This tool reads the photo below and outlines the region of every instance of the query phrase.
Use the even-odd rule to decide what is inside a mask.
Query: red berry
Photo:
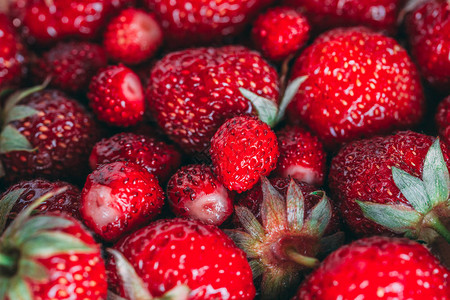
[[[441,139],[450,147],[450,96],[449,96],[443,100],[439,105],[437,111],[436,117],[436,121]]]

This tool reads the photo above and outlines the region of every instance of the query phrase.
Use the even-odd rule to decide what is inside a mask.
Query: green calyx
[[[422,175],[421,179],[413,176],[395,167],[392,167],[392,174],[394,182],[411,206],[400,204],[395,205],[356,201],[359,205],[365,217],[383,226],[396,233],[401,234],[413,239],[421,240],[431,243],[436,237],[439,234],[450,243],[450,232],[445,226],[445,222],[449,220],[450,216],[450,177],[441,149],[439,139],[437,139],[430,148],[425,158]]]

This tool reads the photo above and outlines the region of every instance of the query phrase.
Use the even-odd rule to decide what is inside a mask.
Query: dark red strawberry
[[[342,216],[351,230],[360,235],[389,234],[405,235],[409,237],[432,242],[439,233],[450,242],[450,234],[444,225],[450,216],[450,210],[448,205],[450,180],[448,170],[450,166],[449,152],[445,145],[441,145],[430,136],[408,131],[385,137],[376,137],[369,139],[357,141],[344,146],[332,162],[329,178],[330,188],[336,200],[340,203]]]
[[[72,93],[78,93],[86,91],[91,79],[99,69],[107,66],[107,59],[106,54],[101,46],[87,42],[69,42],[65,43],[60,43],[42,55],[35,63],[32,68],[36,81],[41,82],[49,76],[51,76],[51,86]]]
[[[95,242],[93,238],[78,221],[68,216],[53,213],[45,215],[29,216],[42,202],[51,198],[58,197],[57,194],[63,192],[65,188],[60,188],[42,196],[18,215],[14,221],[3,231],[3,226],[0,230],[2,233],[0,247],[0,274],[2,286],[0,297],[5,300],[26,299],[83,299],[102,300],[107,298],[107,286],[104,262],[101,256],[100,247]],[[0,210],[7,214],[11,207],[8,202],[2,201]]]
[[[439,105],[437,111],[436,117],[436,121],[441,139],[450,147],[450,96],[449,96],[443,100]]]
[[[81,195],[81,206],[80,210],[85,223],[92,230],[104,240],[109,242],[117,240],[124,235],[137,229],[154,218],[159,214],[164,203],[164,194],[156,178],[143,167],[131,162],[115,162],[103,165],[88,176]]]
[[[252,34],[252,39],[259,50],[268,58],[274,61],[281,61],[295,54],[299,49],[305,45],[309,37],[310,26],[306,18],[300,13],[293,9],[284,7],[275,7],[260,15],[253,25]]]
[[[173,298],[174,299],[196,299],[200,300],[215,299],[253,299],[255,295],[255,290],[252,279],[252,272],[243,252],[237,248],[234,244],[224,233],[214,226],[204,224],[199,221],[180,219],[158,221],[131,234],[120,241],[115,245],[107,267],[109,274],[110,285],[120,296],[128,298],[138,290],[155,297],[160,297],[177,286],[184,285],[189,289],[188,296]]]
[[[152,70],[147,96],[148,105],[159,125],[169,137],[181,145],[185,151],[204,151],[208,146],[211,138],[219,127],[229,118],[244,113],[254,111],[250,101],[241,94],[239,88],[244,88],[267,98],[276,104],[279,95],[277,73],[259,54],[240,46],[231,46],[220,48],[207,48],[189,49],[169,54],[157,63]]]
[[[206,165],[190,165],[181,168],[173,175],[168,183],[167,190],[168,201],[171,208],[177,217],[196,219],[208,224],[219,226],[233,214],[233,202],[231,196],[226,188],[218,180],[210,167]]]
[[[90,166],[92,170],[103,164],[119,161],[130,161],[141,165],[158,178],[161,183],[165,183],[178,168],[181,162],[181,156],[174,146],[165,143],[154,138],[149,137],[132,133],[120,133],[108,138],[104,139],[97,143],[94,147],[89,158]]]
[[[326,258],[322,265],[310,275],[308,279],[304,281],[294,300],[362,299],[450,299],[450,285],[449,281],[450,271],[440,264],[439,260],[431,254],[426,247],[416,242],[402,238],[373,237],[356,241],[339,249]]]
[[[286,177],[290,176],[313,185],[320,186],[323,184],[324,176],[326,169],[326,154],[320,141],[316,137],[306,130],[300,127],[294,126],[289,126],[277,132],[280,155],[275,172],[278,175],[282,177]]]
[[[395,40],[361,27],[348,29],[335,29],[321,36],[299,56],[293,68],[291,80],[301,76],[307,76],[288,109],[291,122],[300,122],[310,128],[315,133],[329,149],[345,142],[381,133],[388,133],[400,128],[409,128],[419,123],[424,113],[424,98],[418,74],[407,53]]]
[[[112,125],[124,127],[134,125],[143,119],[145,107],[145,102],[143,88],[139,78],[132,70],[122,65],[110,66],[104,69],[100,70],[98,74],[92,78],[89,88],[89,92],[88,97],[90,101],[90,105],[96,114],[98,119]]]
[[[137,64],[149,59],[153,56],[160,47],[163,41],[163,34],[160,26],[153,15],[141,10],[130,8],[123,11],[109,23],[105,33],[103,43],[108,54],[113,60],[127,64]]]
[[[275,169],[279,154],[277,137],[267,124],[261,121],[256,116],[242,115],[231,119],[225,122],[218,130],[212,139],[210,152],[215,172],[222,183],[230,190],[241,192],[251,189],[259,180],[260,176],[267,176],[271,171]]]

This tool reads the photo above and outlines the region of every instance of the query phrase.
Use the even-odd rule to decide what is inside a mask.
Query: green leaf
[[[30,219],[25,222],[20,231],[17,235],[16,240],[19,245],[24,242],[43,231],[47,231],[52,230],[58,228],[66,228],[74,225],[73,221],[63,217],[53,216],[37,215]]]
[[[437,138],[430,148],[427,154],[424,162],[423,173],[423,181],[430,200],[431,200],[433,206],[437,205],[441,203],[449,201],[450,179],[449,173],[441,150],[439,138],[438,140]]]
[[[392,167],[392,175],[395,183],[401,192],[412,206],[419,212],[423,214],[427,213],[432,207],[429,199],[423,182],[418,178],[411,175],[406,172],[395,167]]]
[[[305,200],[300,187],[296,184],[295,180],[291,178],[287,192],[286,200],[287,214],[287,218],[290,229],[295,232],[301,232],[303,226],[304,218],[304,202]]]
[[[31,292],[28,286],[24,280],[19,277],[21,276],[15,276],[11,281],[7,294],[9,299],[20,300],[33,300]]]
[[[20,133],[17,129],[10,125],[6,125],[0,135],[0,154],[3,154],[14,151],[26,151],[30,152],[34,150],[33,146],[30,143],[25,136]]]
[[[263,97],[259,96],[248,90],[243,88],[239,88],[242,95],[249,100],[257,111],[259,116],[259,119],[267,124],[272,128],[276,123],[278,112],[278,108],[277,104],[270,100]]]
[[[274,188],[266,177],[261,177],[261,186],[263,197],[263,201],[261,207],[261,216],[264,228],[267,232],[271,233],[281,231],[288,228],[286,206],[285,202],[282,195]]]
[[[225,229],[224,231],[235,243],[238,247],[239,248],[245,252],[247,256],[247,258],[255,258],[259,257],[259,255],[256,250],[260,250],[261,244],[259,241],[249,234],[238,230],[229,230]]]
[[[8,114],[11,109],[18,104],[21,100],[34,93],[42,90],[46,88],[49,83],[50,83],[51,79],[50,77],[47,77],[43,84],[22,90],[20,90],[11,95],[6,101],[4,106],[4,110],[5,114]]]
[[[276,123],[277,123],[284,117],[285,113],[286,110],[288,106],[297,93],[301,85],[305,82],[308,77],[309,76],[301,76],[292,81],[287,87],[284,94],[283,99],[282,99],[279,107],[279,111],[276,119]]]
[[[17,201],[25,190],[26,189],[19,189],[12,191],[5,195],[0,201],[0,233],[4,231],[8,218],[9,215],[12,209]]]
[[[332,212],[332,208],[328,198],[324,191],[318,191],[313,193],[316,195],[321,195],[321,199],[315,206],[311,211],[305,223],[305,227],[311,232],[316,233],[315,235],[322,236],[327,228],[331,218]]]
[[[264,229],[256,218],[253,214],[248,208],[240,206],[236,206],[235,209],[235,213],[244,229],[255,239],[261,241],[264,239],[265,234]]]
[[[4,124],[8,124],[10,122],[18,120],[22,120],[26,118],[38,114],[36,113],[40,112],[30,107],[23,105],[17,105],[12,108],[5,117]]]
[[[33,260],[25,258],[21,258],[19,261],[19,276],[26,277],[37,281],[41,281],[47,279],[48,277],[48,273],[46,268],[41,264]]]

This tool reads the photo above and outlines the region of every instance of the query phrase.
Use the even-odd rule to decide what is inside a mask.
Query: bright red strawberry
[[[227,189],[218,180],[210,167],[206,165],[190,165],[183,167],[174,174],[168,183],[167,190],[168,201],[171,208],[177,217],[196,219],[208,224],[219,226],[233,214],[233,201]]]
[[[278,175],[282,177],[286,177],[290,176],[313,185],[320,186],[323,184],[324,176],[326,169],[326,154],[319,139],[303,128],[295,126],[289,126],[277,132],[280,155],[275,172]]]
[[[335,29],[321,36],[301,54],[294,65],[291,79],[303,76],[307,76],[289,107],[288,112],[291,122],[301,122],[313,131],[329,149],[348,141],[381,133],[388,133],[400,128],[409,128],[419,123],[424,112],[424,98],[418,74],[407,53],[395,40],[361,27],[348,29]]]
[[[61,188],[42,196],[21,213],[17,217],[3,232],[3,223],[0,232],[2,232],[0,247],[0,278],[2,285],[0,296],[4,300],[27,299],[86,299],[99,300],[106,299],[107,287],[105,268],[99,247],[91,236],[78,221],[68,216],[54,213],[29,217],[32,212],[41,202],[54,197],[65,189]],[[6,213],[9,207],[7,202],[1,201],[1,211]]]
[[[361,299],[436,299],[446,300],[450,299],[450,271],[440,264],[439,260],[431,254],[426,247],[416,242],[402,238],[374,237],[355,241],[351,244],[342,247],[327,257],[320,267],[311,274],[303,283],[294,300]]]
[[[111,125],[120,126],[129,126],[134,125],[143,119],[145,107],[145,102],[143,88],[139,78],[132,70],[122,65],[110,66],[99,71],[97,75],[93,77],[89,86],[89,92],[88,97],[90,101],[90,105],[99,119]]]
[[[77,101],[70,98],[61,92],[54,90],[48,90],[42,91],[43,86],[40,86],[13,94],[7,101],[4,107],[3,112],[6,118],[1,134],[0,151],[0,156],[5,172],[4,176],[7,181],[16,181],[31,178],[42,177],[60,179],[78,179],[84,175],[88,169],[88,156],[98,136],[98,130],[90,114]]]
[[[91,79],[99,69],[107,66],[107,59],[105,51],[101,46],[87,42],[67,42],[65,43],[60,43],[43,54],[35,63],[32,68],[33,74],[37,81],[41,82],[49,76],[52,77],[51,86],[72,93],[76,93],[85,92]]]
[[[450,241],[450,234],[440,222],[446,222],[450,216],[450,210],[448,205],[450,180],[448,170],[450,166],[449,150],[442,144],[443,155],[440,145],[430,136],[408,131],[385,137],[376,137],[369,139],[352,142],[342,148],[332,162],[329,180],[330,188],[335,198],[341,204],[341,214],[351,230],[361,235],[388,234],[406,235],[411,238],[416,238],[430,242],[435,238],[438,232]]]
[[[299,49],[305,45],[309,37],[310,26],[307,20],[302,14],[291,8],[279,7],[275,7],[260,15],[253,25],[252,34],[252,39],[259,50],[268,58],[274,61],[281,61],[295,54]]]
[[[450,2],[441,0],[430,0],[419,5],[409,14],[408,14],[405,21],[413,54],[418,64],[420,70],[422,74],[432,85],[445,92],[450,92]]]
[[[160,26],[153,15],[141,10],[130,8],[123,11],[109,23],[105,33],[103,43],[108,54],[113,60],[127,64],[137,64],[149,59],[153,56],[160,47],[163,41],[163,34]]]
[[[180,219],[158,221],[124,238],[114,246],[115,255],[109,259],[108,267],[110,286],[123,297],[127,297],[135,291],[131,289],[126,290],[125,282],[130,278],[137,278],[131,282],[155,297],[159,297],[179,285],[186,285],[190,290],[189,297],[176,299],[194,299],[198,300],[215,299],[253,299],[255,295],[255,290],[252,279],[252,273],[245,256],[224,233],[214,226],[204,224],[199,221]],[[126,277],[120,269],[125,263],[118,261],[117,257],[121,257],[123,261],[127,261],[131,267]]]
[[[80,210],[85,224],[105,241],[115,241],[126,234],[137,229],[154,218],[159,214],[164,203],[164,194],[156,178],[143,167],[131,162],[113,162],[113,163],[102,165],[88,176],[81,195],[81,206]]]
[[[449,96],[443,100],[439,105],[437,111],[436,117],[436,121],[441,139],[450,147],[450,96]]]
[[[251,189],[259,180],[260,176],[267,176],[271,171],[275,169],[277,161],[279,155],[278,142],[275,134],[266,123],[260,121],[257,117],[248,115],[243,115],[231,119],[225,122],[218,130],[211,140],[211,147],[210,151],[215,173],[216,173],[220,181],[230,190],[240,192]]]
[[[106,138],[97,143],[94,147],[89,158],[89,163],[92,170],[103,164],[119,161],[130,161],[138,164],[144,167],[151,173],[157,177],[161,183],[165,183],[178,168],[181,162],[181,156],[174,146],[165,143],[154,138],[149,137],[132,133],[120,133],[108,138]]]
[[[219,127],[228,119],[243,113],[250,113],[254,111],[250,101],[241,94],[239,88],[244,88],[277,103],[279,94],[277,72],[257,53],[240,46],[228,46],[230,47],[188,49],[169,54],[157,63],[152,70],[147,96],[148,105],[160,127],[164,129],[167,135],[179,144],[187,151],[204,151],[208,146],[211,138]]]

